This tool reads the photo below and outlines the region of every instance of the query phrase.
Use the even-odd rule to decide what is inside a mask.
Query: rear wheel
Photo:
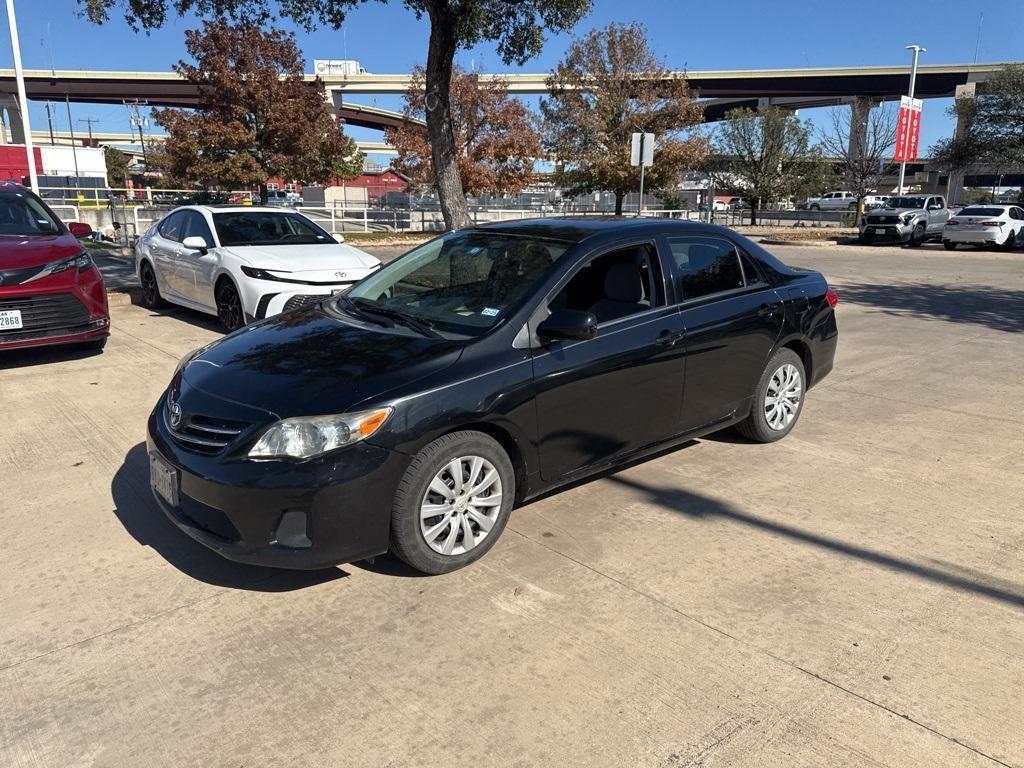
[[[787,435],[795,426],[801,412],[806,388],[803,362],[793,350],[784,348],[775,352],[769,360],[754,392],[750,415],[736,427],[740,433],[752,440],[764,443],[773,442]]]
[[[809,208],[810,211],[820,211],[820,206],[816,204],[812,204]]]
[[[1011,231],[1007,233],[1007,234],[1003,242],[998,244],[998,247],[1002,250],[1009,250],[1013,248],[1016,244],[1016,240],[1015,233]]]
[[[951,251],[956,250],[957,244],[948,240],[944,240],[943,243],[945,249]]]
[[[145,260],[140,267],[140,282],[142,289],[142,295],[141,302],[143,306],[152,309],[157,309],[166,306],[166,301],[162,298],[154,271],[149,262]]]
[[[474,431],[460,431],[438,438],[420,451],[410,464],[395,494],[392,512],[391,535],[391,551],[414,569],[430,574],[446,573],[468,565],[481,557],[497,542],[508,520],[515,496],[515,474],[510,459],[500,444],[485,434]]]
[[[222,279],[218,284],[216,290],[216,302],[218,318],[226,331],[231,332],[242,327],[245,323],[241,300],[237,290],[232,282],[227,279]]]

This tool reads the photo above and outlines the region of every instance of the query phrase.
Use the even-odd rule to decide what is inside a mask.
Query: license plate
[[[19,329],[23,328],[22,316],[20,310],[0,310],[0,330],[13,329]]]
[[[178,507],[178,478],[177,471],[165,461],[162,457],[155,453],[150,453],[150,479],[153,490],[173,507]]]
[[[882,235],[886,234],[886,232],[885,228],[875,228],[875,234]]]

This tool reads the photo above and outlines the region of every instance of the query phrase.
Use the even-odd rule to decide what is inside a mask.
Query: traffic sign
[[[637,132],[632,134],[631,149],[631,166],[652,166],[653,160],[655,137],[655,133],[641,133]]]

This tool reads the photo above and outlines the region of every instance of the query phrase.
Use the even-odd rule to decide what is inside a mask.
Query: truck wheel
[[[924,223],[917,223],[915,226],[907,245],[912,248],[918,248],[924,243],[926,236],[926,229]]]
[[[816,204],[812,204],[811,206],[810,204],[809,210],[814,211],[820,211],[820,206]]]

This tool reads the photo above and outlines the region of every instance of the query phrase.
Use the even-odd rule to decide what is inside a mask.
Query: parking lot
[[[419,577],[390,557],[318,572],[283,572],[228,563],[194,543],[166,521],[151,499],[144,441],[145,419],[182,354],[219,336],[214,320],[182,309],[155,313],[123,301],[112,307],[113,335],[102,355],[53,350],[12,353],[0,359],[0,517],[6,529],[0,562],[0,766],[652,766],[1024,766],[1024,471],[1024,254],[836,246],[774,248],[787,263],[822,270],[839,293],[840,344],[834,373],[810,393],[799,426],[781,443],[757,446],[727,432],[519,508],[495,549],[482,562],[443,577]]]

